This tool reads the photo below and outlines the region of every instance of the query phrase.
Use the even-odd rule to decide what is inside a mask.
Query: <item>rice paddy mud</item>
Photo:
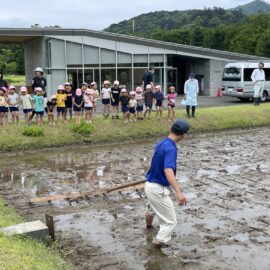
[[[179,223],[176,228],[172,241],[173,256],[165,256],[160,250],[153,248],[151,242],[158,229],[146,231],[144,222],[145,204],[145,193],[129,192],[109,194],[107,198],[101,197],[53,202],[49,204],[36,204],[31,206],[26,202],[30,198],[79,191],[87,191],[119,184],[143,179],[149,164],[155,142],[90,147],[86,146],[35,152],[25,152],[1,155],[0,172],[0,193],[9,203],[14,205],[20,214],[27,220],[45,219],[45,213],[50,213],[54,215],[56,235],[63,256],[74,265],[74,269],[106,269],[110,270],[129,269],[145,269],[149,270],[168,269],[190,269],[195,270],[204,269],[270,270],[270,264],[270,143],[269,128],[256,129],[192,136],[179,145],[178,179],[189,200],[186,207],[175,206]]]

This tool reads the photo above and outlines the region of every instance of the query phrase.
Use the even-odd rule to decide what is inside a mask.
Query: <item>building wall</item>
[[[165,72],[166,64],[167,54],[171,54],[185,57],[185,61],[186,68],[184,76],[187,78],[189,73],[193,72],[202,79],[203,90],[203,94],[209,96],[215,96],[218,88],[220,86],[223,69],[228,61],[203,59],[191,57],[194,55],[181,55],[180,51],[171,51],[165,49],[133,44],[89,37],[77,36],[66,36],[61,38],[55,37],[37,38],[29,42],[25,43],[25,60],[27,84],[30,85],[33,74],[33,69],[38,66],[47,68],[47,72],[48,88],[47,86],[48,95],[55,93],[58,85],[63,83],[69,78],[73,68],[79,70],[79,76],[81,81],[94,77],[95,81],[102,81],[109,78],[112,80],[124,78],[131,89],[139,84],[144,70],[153,63],[162,63],[160,67],[159,73],[156,77],[157,83],[163,83],[164,89],[166,89],[166,79],[167,69]],[[135,68],[132,74],[132,67]]]
[[[25,65],[25,69],[26,81],[27,85],[31,85],[31,81],[33,77],[33,70],[37,67],[45,67],[45,45],[44,38],[36,38],[24,44],[24,49]]]
[[[217,94],[218,89],[221,85],[222,81],[222,76],[225,65],[229,62],[228,61],[224,61],[218,60],[220,61],[214,60],[210,60],[210,73],[209,71],[210,77],[210,90],[209,95],[212,96],[216,96]]]
[[[196,76],[203,76],[202,86],[203,88],[203,95],[208,96],[210,95],[210,60],[200,60],[202,61],[197,61],[193,63],[192,64],[192,72],[194,72]]]

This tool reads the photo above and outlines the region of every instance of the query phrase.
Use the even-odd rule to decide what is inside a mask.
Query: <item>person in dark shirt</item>
[[[121,91],[120,97],[119,102],[120,100],[123,115],[123,119],[124,123],[128,123],[129,119],[128,120],[129,115],[128,117],[129,107],[129,97],[126,89],[124,87]]]
[[[163,93],[160,85],[156,85],[155,88],[156,92],[154,93],[154,97],[156,101],[156,118],[157,120],[161,120],[162,119],[163,105],[164,95]]]
[[[74,97],[71,85],[69,82],[64,83],[65,91],[67,97],[65,103],[65,120],[67,120],[67,115],[69,112],[70,120],[72,120],[73,103],[73,95]]]
[[[42,88],[44,94],[43,95],[45,99],[47,96],[46,91],[47,81],[45,77],[44,76],[44,72],[42,68],[38,67],[34,70],[35,75],[33,79],[32,80],[32,88],[34,92],[35,88],[39,88],[38,87]]]
[[[3,73],[4,72],[0,71],[0,88],[5,87],[7,90],[9,86],[8,85],[7,81],[3,79]]]
[[[113,86],[111,89],[111,97],[112,115],[112,119],[119,119],[119,106],[120,92],[119,81],[115,80],[117,81],[114,81]]]
[[[152,109],[153,106],[154,94],[152,90],[152,87],[149,83],[146,87],[146,91],[144,93],[145,109],[146,107],[144,114],[144,116],[145,118],[148,112],[148,118],[150,118],[150,116]]]
[[[149,68],[148,71],[145,72],[142,79],[143,83],[143,89],[146,90],[146,86],[150,84],[153,88],[153,76],[155,69],[153,66]]]
[[[48,119],[49,125],[54,125],[54,116],[55,110],[57,103],[57,99],[56,95],[52,95],[51,98],[51,100],[47,101],[46,107],[45,110],[48,115]]]

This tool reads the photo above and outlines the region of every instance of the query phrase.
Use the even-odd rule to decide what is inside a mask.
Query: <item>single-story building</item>
[[[142,84],[142,75],[149,66],[155,66],[154,82],[162,85],[164,90],[171,85],[176,86],[178,93],[182,93],[184,84],[190,72],[194,72],[199,81],[201,94],[209,96],[216,95],[218,88],[221,84],[221,80],[224,67],[228,62],[240,61],[259,60],[259,57],[223,51],[159,41],[136,37],[98,31],[79,29],[45,28],[9,29],[0,29],[0,43],[23,43],[25,50],[25,67],[27,84],[30,86],[34,68],[39,66],[44,68],[48,83],[47,91],[49,95],[55,92],[58,85],[68,81],[72,83],[74,88],[78,87],[83,81],[89,82],[96,81],[100,87],[105,79],[111,81],[117,79],[130,90]]]

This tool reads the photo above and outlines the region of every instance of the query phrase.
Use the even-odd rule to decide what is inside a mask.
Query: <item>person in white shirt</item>
[[[263,69],[264,67],[264,63],[262,62],[260,62],[258,66],[258,69],[255,69],[252,74],[251,77],[252,80],[254,85],[254,104],[255,106],[260,105],[262,94],[264,90],[265,77],[265,73]]]
[[[103,116],[106,118],[109,117],[110,109],[111,92],[110,83],[108,80],[105,80],[103,84],[105,86],[102,89],[101,93],[102,97],[102,103],[104,106],[103,112]]]

